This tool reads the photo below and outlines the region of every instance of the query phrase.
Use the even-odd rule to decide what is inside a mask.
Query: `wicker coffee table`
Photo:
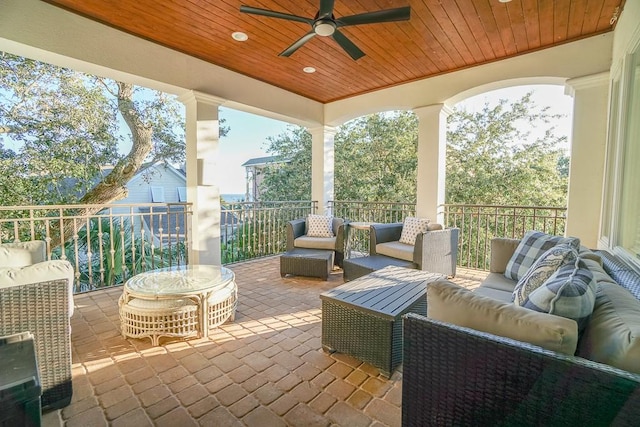
[[[119,302],[122,336],[136,338],[150,337],[152,345],[159,345],[159,337],[189,337],[194,336],[207,337],[209,329],[234,319],[237,302],[237,289],[234,273],[225,267],[209,265],[192,265],[154,270],[136,275],[126,282]]]
[[[426,315],[426,289],[428,283],[445,278],[441,274],[393,266],[389,266],[371,273],[321,294],[322,304],[322,344],[324,349],[331,352],[336,351],[349,354],[380,369],[382,374],[389,377],[402,360],[402,321],[401,316],[409,312]]]

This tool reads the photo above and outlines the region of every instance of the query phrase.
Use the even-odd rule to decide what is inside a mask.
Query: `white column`
[[[444,215],[439,206],[445,202],[446,150],[446,140],[447,118],[453,110],[443,104],[436,104],[417,108],[413,110],[419,119],[419,126],[417,156],[417,195],[416,216],[429,218],[433,222],[444,223]]]
[[[329,200],[334,200],[335,195],[334,188],[334,140],[336,132],[335,127],[323,126],[308,129],[312,136],[312,157],[311,200],[318,200],[318,214],[324,214]]]
[[[583,245],[593,248],[597,247],[599,231],[606,151],[609,72],[571,79],[566,82],[565,93],[574,97],[572,139],[571,140],[569,182],[568,190],[566,235],[579,237]]]
[[[190,264],[208,264],[221,265],[220,224],[221,213],[220,206],[219,173],[222,163],[219,158],[218,146],[219,142],[219,128],[218,107],[223,104],[225,100],[199,92],[190,91],[179,98],[186,108],[186,127],[185,131],[186,143],[187,201],[193,204],[193,209],[191,233],[192,251],[189,255]]]

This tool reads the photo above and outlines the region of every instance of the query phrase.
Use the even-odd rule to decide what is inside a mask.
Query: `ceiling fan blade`
[[[352,59],[357,60],[366,54],[358,48],[354,43],[350,41],[347,37],[337,30],[331,35],[337,43],[350,55]]]
[[[280,52],[279,56],[289,57],[292,54],[304,44],[316,35],[316,34],[313,30],[303,36],[286,49],[281,53]]]
[[[263,9],[242,5],[240,8],[240,12],[257,15],[294,21],[306,23],[313,26],[313,20],[304,17],[283,13],[270,10]]]
[[[334,0],[321,0],[318,15],[319,18],[325,17],[329,17],[330,18],[333,14],[334,4]]]
[[[401,8],[381,10],[379,11],[364,13],[340,18],[335,20],[338,27],[350,26],[355,25],[388,22],[410,20],[410,7],[401,7]]]

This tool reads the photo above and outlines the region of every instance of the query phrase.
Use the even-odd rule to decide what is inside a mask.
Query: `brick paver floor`
[[[88,426],[239,426],[399,426],[401,416],[401,367],[388,379],[380,375],[376,368],[344,354],[327,354],[321,348],[321,303],[319,294],[343,283],[341,270],[334,272],[327,280],[299,277],[280,278],[278,258],[274,257],[229,266],[235,272],[239,290],[239,303],[235,320],[211,331],[207,339],[174,340],[162,339],[158,347],[151,346],[149,339],[124,339],[120,334],[117,301],[122,291],[120,287],[75,296],[76,311],[72,319],[73,373],[73,399],[70,405],[58,412],[46,414],[45,425]],[[466,287],[474,288],[486,273],[462,270],[454,280]]]

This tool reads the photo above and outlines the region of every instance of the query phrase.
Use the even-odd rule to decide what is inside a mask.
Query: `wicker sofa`
[[[46,260],[45,250],[46,244],[41,241],[10,244],[0,244],[0,336],[29,331],[33,334],[42,392],[41,402],[43,410],[62,408],[70,403],[72,394],[72,369],[70,327],[70,317],[73,311],[72,288],[74,273],[70,262],[62,260]]]
[[[547,328],[552,330],[555,316],[519,307],[508,308],[503,301],[515,284],[504,277],[505,267],[519,241],[511,239],[495,239],[492,243],[491,272],[479,289],[472,293],[465,290],[457,292],[473,303],[467,307],[468,323],[444,321],[440,314],[430,312],[429,304],[436,305],[440,288],[456,286],[442,281],[428,291],[428,315],[439,319],[408,314],[404,320],[404,338],[402,424],[406,426],[445,425],[578,425],[583,426],[636,425],[640,423],[640,352],[640,276],[620,259],[606,252],[593,252],[581,247],[580,257],[585,259],[597,282],[595,308],[579,340],[571,337],[577,333],[571,319],[557,318],[558,327],[536,344],[519,337],[528,322],[516,323],[499,334],[487,332],[485,325],[473,325],[476,309],[490,300],[494,301],[494,315],[498,322],[503,322],[519,310],[529,311],[534,328]],[[567,354],[561,349],[567,346],[575,349],[575,354]],[[548,348],[558,344],[558,351]]]

